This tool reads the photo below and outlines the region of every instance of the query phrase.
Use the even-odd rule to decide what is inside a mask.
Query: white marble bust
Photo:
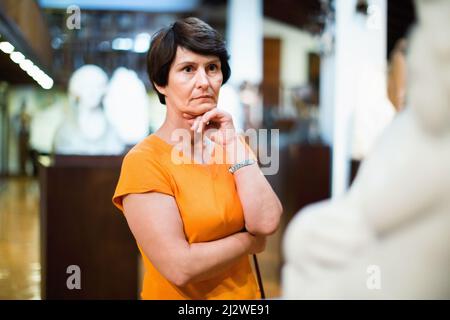
[[[450,298],[450,93],[450,39],[448,35],[450,28],[450,0],[423,0],[416,2],[419,21],[409,39],[407,106],[384,132],[371,152],[363,162],[357,177],[349,192],[339,199],[320,202],[307,207],[299,212],[288,226],[283,242],[285,262],[282,271],[282,298],[289,299],[410,299]]]
[[[134,145],[146,137],[149,133],[150,122],[149,105],[149,98],[144,84],[133,70],[130,70],[123,67],[119,67],[114,72],[108,85],[103,102],[105,114],[107,118],[123,142],[128,145]]]
[[[119,154],[123,151],[125,146],[107,119],[102,108],[102,100],[108,84],[108,78],[106,74],[100,67],[93,65],[85,65],[74,72],[69,81],[68,91],[69,101],[71,111],[64,120],[56,133],[54,143],[55,153],[60,154],[85,155],[110,155]]]

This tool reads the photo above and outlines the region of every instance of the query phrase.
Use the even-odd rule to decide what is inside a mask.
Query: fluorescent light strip
[[[13,51],[10,55],[11,60],[16,63],[19,64],[23,61],[25,60],[25,56],[21,53],[16,51],[14,53]]]
[[[4,42],[0,42],[0,50],[7,54],[11,54],[14,50],[15,49],[13,45],[7,41],[2,41]]]
[[[0,44],[0,50],[6,54],[10,54],[10,59],[15,63],[40,85],[43,89],[51,89],[54,83],[53,79],[50,77],[38,67],[30,60],[25,57],[22,53],[18,51],[14,51],[14,46],[7,41],[2,41]]]

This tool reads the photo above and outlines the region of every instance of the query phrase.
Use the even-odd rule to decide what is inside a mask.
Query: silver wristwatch
[[[239,169],[246,166],[251,165],[257,162],[253,159],[248,159],[236,164],[235,164],[228,169],[229,172],[233,174],[235,172]]]

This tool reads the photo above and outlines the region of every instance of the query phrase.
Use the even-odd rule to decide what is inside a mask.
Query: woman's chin
[[[192,104],[187,107],[178,109],[183,113],[185,113],[193,117],[196,117],[202,115],[207,112],[217,107],[217,103],[209,102],[203,102],[205,103],[201,103],[193,105]]]
[[[203,102],[205,103],[200,103],[195,107],[193,111],[197,113],[196,114],[200,115],[205,113],[217,107],[217,103],[213,102]]]

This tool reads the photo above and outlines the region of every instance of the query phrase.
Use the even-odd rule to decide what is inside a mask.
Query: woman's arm
[[[269,235],[274,233],[278,227],[283,209],[281,203],[268,182],[260,170],[257,164],[253,164],[239,169],[234,174],[235,181],[240,200],[243,207],[246,228],[251,234],[258,235]],[[235,164],[248,159],[250,155],[243,142],[236,133],[233,123],[231,115],[222,110],[215,108],[198,117],[194,118],[186,114],[182,115],[190,120],[192,124],[191,130],[201,134],[204,130],[207,137],[225,148],[226,152],[227,163]]]
[[[240,199],[243,207],[246,229],[251,233],[255,235],[269,235],[274,233],[277,229],[279,225],[280,219],[283,209],[280,201],[260,169],[257,163],[238,169],[234,174],[235,181]],[[232,163],[238,163],[249,158],[249,155],[244,144],[240,138],[235,138],[227,147],[228,150],[233,150],[233,159]]]
[[[130,194],[123,199],[124,212],[129,226],[137,242],[145,254],[159,272],[171,282],[178,286],[184,286],[190,282],[209,279],[219,274],[231,266],[242,256],[263,251],[265,244],[265,237],[254,236],[246,232],[240,232],[216,241],[188,244],[183,229],[183,224],[174,197],[159,193],[153,192],[142,194]]]

